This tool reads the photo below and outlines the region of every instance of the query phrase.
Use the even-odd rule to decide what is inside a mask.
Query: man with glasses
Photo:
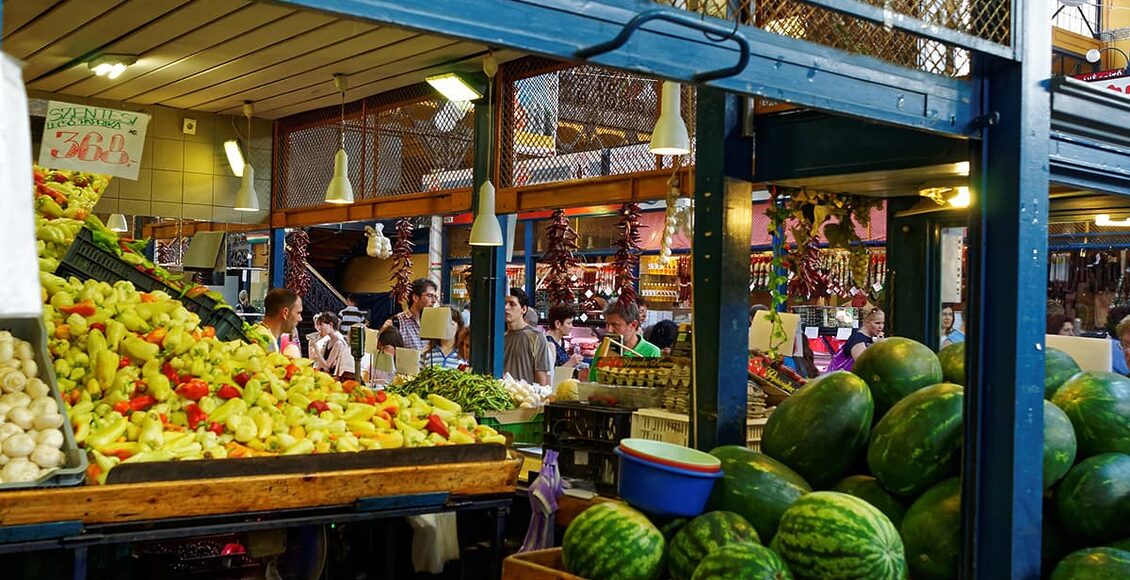
[[[420,338],[420,324],[422,313],[425,308],[434,306],[438,301],[438,286],[431,280],[423,278],[412,281],[409,299],[409,309],[393,317],[393,323],[399,330],[406,348],[419,351],[423,351],[426,347],[425,341]]]

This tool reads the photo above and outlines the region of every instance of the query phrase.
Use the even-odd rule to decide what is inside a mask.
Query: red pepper
[[[95,306],[92,301],[87,300],[68,306],[63,306],[58,309],[65,314],[77,314],[84,317],[89,317],[94,315],[97,311]]]
[[[119,361],[118,368],[121,369],[128,367],[131,363],[131,361],[127,356],[122,356]]]
[[[211,422],[206,430],[213,432],[218,436],[223,436],[224,427],[222,423],[216,422]]]
[[[191,380],[179,386],[175,392],[182,397],[194,401],[198,401],[209,394],[209,386],[205,381],[198,379],[191,379]]]
[[[140,395],[130,400],[128,404],[130,409],[134,411],[145,411],[157,403],[156,399],[150,395]]]
[[[92,323],[89,325],[90,329],[95,329],[105,333],[106,329],[105,325],[102,323]]]
[[[54,173],[53,176],[53,180],[58,183],[66,183],[68,180],[67,176],[61,173]]]
[[[446,439],[450,436],[447,428],[443,421],[439,416],[433,414],[428,416],[425,428],[428,431],[432,433],[437,433]]]
[[[391,417],[395,417],[398,413],[398,409],[394,404],[389,406],[385,407],[381,410],[386,413]]]
[[[382,403],[386,401],[388,397],[386,393],[382,390],[377,392],[375,396],[376,403]]]
[[[130,403],[127,401],[122,401],[117,403],[113,406],[113,410],[117,411],[119,414],[126,415],[130,410]]]
[[[295,373],[297,373],[299,369],[296,365],[290,364],[285,368],[285,379],[289,381]]]
[[[194,429],[202,422],[207,420],[207,415],[196,403],[191,403],[185,408],[188,424],[190,429]]]
[[[240,387],[245,387],[247,383],[251,378],[249,374],[245,371],[239,373],[232,378]]]
[[[321,413],[329,410],[328,404],[323,401],[311,401],[307,407],[307,411],[313,411],[320,414]]]
[[[222,549],[220,555],[223,556],[245,554],[246,551],[243,545],[236,543],[227,543]]]
[[[175,384],[179,382],[179,377],[176,371],[172,366],[171,363],[166,362],[163,365],[161,370],[162,374],[166,376],[170,381]]]
[[[240,397],[242,395],[237,388],[232,385],[225,384],[221,386],[217,392],[217,396],[222,399],[226,400]]]

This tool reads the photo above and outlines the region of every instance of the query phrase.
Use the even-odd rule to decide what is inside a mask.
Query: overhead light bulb
[[[503,238],[500,223],[495,212],[495,189],[492,183],[488,180],[480,187],[478,197],[478,210],[474,220],[470,234],[469,244],[475,246],[503,246]]]
[[[481,98],[482,94],[459,74],[454,72],[440,74],[427,76],[426,81],[446,98],[451,101],[468,101]]]
[[[106,225],[112,231],[121,233],[130,231],[126,217],[121,213],[114,213],[109,218]]]
[[[684,155],[690,153],[690,142],[687,128],[681,115],[681,84],[672,82],[664,81],[662,85],[661,108],[660,114],[652,134],[649,148],[650,152],[656,155]]]
[[[120,55],[109,54],[96,57],[88,62],[87,64],[91,71],[98,76],[105,76],[111,80],[116,79],[122,75],[128,67],[137,62],[137,57],[132,55]]]
[[[236,194],[235,205],[234,209],[237,211],[259,211],[258,197],[254,187],[254,168],[248,163],[244,168],[239,189]]]
[[[234,175],[241,178],[244,171],[245,162],[237,140],[233,140],[224,141],[224,147],[227,158]]]
[[[971,196],[970,189],[965,186],[960,186],[955,188],[956,192],[948,201],[950,205],[956,208],[966,208],[970,206],[971,202]]]
[[[344,149],[339,149],[335,156],[333,176],[326,192],[325,201],[332,204],[350,204],[354,202],[353,191],[351,184],[348,177],[348,156]]]

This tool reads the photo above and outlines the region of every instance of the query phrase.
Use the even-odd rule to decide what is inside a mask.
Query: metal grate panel
[[[349,156],[349,174],[357,200],[470,186],[473,149],[474,106],[470,103],[453,103],[436,97],[426,86],[418,85],[347,104],[345,110],[345,149]],[[277,133],[275,209],[292,209],[321,205],[332,174],[334,157],[340,145],[341,107],[328,107],[279,120]]]
[[[500,182],[505,186],[520,186],[652,170],[671,165],[647,151],[657,116],[661,81],[649,77],[588,65],[575,67],[539,58],[527,58],[508,64],[504,69],[501,124]],[[690,134],[694,135],[694,87],[683,85],[681,109]]]
[[[768,31],[882,59],[897,64],[933,73],[956,77],[970,75],[970,55],[968,51],[939,42],[927,40],[893,28],[888,24],[908,15],[936,26],[961,32],[1003,45],[1011,43],[1011,2],[1007,0],[861,0],[866,3],[884,8],[889,22],[886,26],[844,15],[797,0],[778,0],[759,2],[752,0],[655,0],[659,3],[724,19],[735,19],[742,24],[755,25]]]

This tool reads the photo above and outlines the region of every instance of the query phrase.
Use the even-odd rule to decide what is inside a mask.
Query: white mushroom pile
[[[507,373],[503,378],[503,385],[511,396],[512,401],[517,408],[539,408],[552,401],[554,392],[553,388],[547,385],[540,385],[516,380]]]
[[[0,330],[0,393],[0,455],[0,483],[26,482],[35,480],[64,464],[66,455],[61,450],[65,439],[61,430],[64,418],[47,384],[38,378],[38,370],[31,344],[12,336],[10,332]]]

